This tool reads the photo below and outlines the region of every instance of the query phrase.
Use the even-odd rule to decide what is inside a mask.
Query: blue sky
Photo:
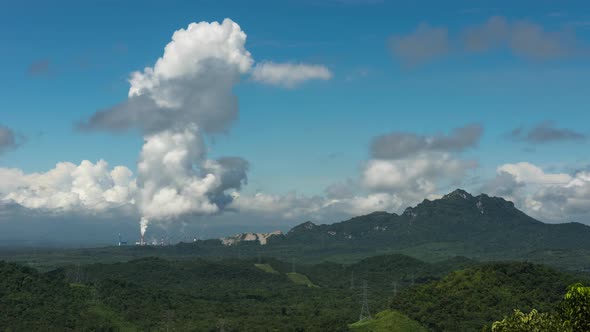
[[[23,142],[18,147],[0,155],[0,167],[22,169],[24,173],[48,171],[61,161],[106,160],[110,166],[123,165],[134,171],[144,139],[137,128],[124,133],[86,132],[75,129],[75,124],[91,117],[97,110],[106,109],[127,99],[129,73],[154,64],[175,31],[193,22],[233,19],[247,35],[246,47],[257,62],[321,64],[333,74],[329,80],[312,80],[292,88],[260,84],[245,75],[234,90],[239,99],[239,119],[226,131],[206,137],[211,159],[227,155],[239,156],[249,161],[248,183],[241,192],[284,194],[293,191],[310,196],[323,194],[326,187],[348,179],[357,180],[371,156],[369,147],[374,137],[396,131],[427,136],[446,134],[457,128],[472,124],[481,124],[484,133],[474,145],[461,151],[461,159],[477,160],[478,167],[470,168],[464,179],[478,178],[472,189],[495,176],[500,165],[528,162],[550,173],[566,173],[570,175],[589,166],[588,141],[584,137],[590,134],[588,105],[590,100],[590,12],[586,1],[435,1],[302,0],[298,1],[54,1],[7,1],[0,13],[0,39],[3,44],[0,60],[2,66],[0,124],[13,130]],[[513,26],[520,22],[535,24],[549,40],[574,38],[574,51],[549,57],[517,54],[506,45],[478,53],[464,52],[461,37],[469,26],[480,26],[497,15]],[[447,31],[447,50],[416,64],[408,64],[406,55],[397,53],[392,45],[394,38],[412,36],[421,24]],[[511,131],[521,126],[530,129],[549,120],[552,128],[580,135],[577,139],[560,138],[537,142],[507,138]],[[443,184],[437,191],[443,193],[447,189]]]

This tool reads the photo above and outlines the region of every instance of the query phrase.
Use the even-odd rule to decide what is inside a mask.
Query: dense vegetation
[[[420,322],[434,331],[480,331],[482,326],[489,325],[500,317],[510,315],[516,307],[526,311],[534,309],[545,312],[551,312],[561,300],[568,286],[579,279],[570,275],[561,273],[543,266],[527,263],[492,263],[453,272],[441,280],[432,282],[406,290],[392,300],[392,308],[397,310]]]
[[[519,309],[515,309],[514,313],[500,321],[494,322],[491,328],[491,332],[583,332],[590,331],[590,287],[586,287],[579,283],[570,286],[567,293],[555,312],[549,313],[539,313],[535,308],[528,313],[523,313]]]
[[[427,329],[425,328],[419,323],[396,311],[387,310],[379,313],[371,320],[363,320],[349,325],[351,332],[427,332]]]
[[[70,331],[105,327],[110,325],[100,317],[90,312],[87,300],[90,293],[84,288],[70,286],[65,280],[65,276],[59,271],[43,274],[29,268],[10,263],[0,262],[0,329],[8,331]]]
[[[210,261],[204,259],[172,261],[156,258],[145,258],[124,263],[75,265],[44,273],[12,263],[0,263],[0,326],[6,331],[41,330],[55,331],[108,329],[130,331],[156,330],[201,331],[379,331],[384,329],[406,331],[410,328],[420,332],[425,328],[435,331],[480,331],[483,326],[509,314],[516,308],[528,311],[534,308],[552,315],[567,286],[575,281],[585,281],[546,267],[525,263],[479,264],[460,258],[438,263],[428,263],[401,255],[370,257],[353,265],[329,263],[313,265],[296,265],[272,259]],[[360,308],[359,297],[361,279],[369,283],[369,306],[376,320],[356,322]],[[392,309],[377,313],[387,308],[389,303]]]

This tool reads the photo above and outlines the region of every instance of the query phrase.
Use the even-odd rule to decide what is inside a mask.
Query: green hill
[[[490,263],[453,272],[441,280],[432,282],[419,286],[408,288],[392,300],[391,308],[397,310],[420,322],[429,329],[436,331],[480,331],[484,325],[490,324],[498,318],[509,315],[517,308],[527,311],[535,308],[543,312],[549,312],[555,308],[562,298],[567,286],[580,279],[567,274],[563,273],[544,266],[527,263]]]
[[[428,330],[419,323],[396,311],[388,310],[377,313],[373,319],[360,321],[349,325],[350,332],[427,332]]]
[[[109,321],[89,310],[90,306],[88,302],[89,292],[88,288],[72,286],[66,282],[65,277],[60,271],[42,274],[33,269],[14,264],[0,261],[0,330],[5,331],[65,331],[82,330],[91,328],[98,329],[110,327]]]

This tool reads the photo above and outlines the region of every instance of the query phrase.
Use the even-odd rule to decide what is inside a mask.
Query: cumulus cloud
[[[233,88],[239,81],[241,75],[249,71],[253,63],[253,59],[245,47],[246,35],[236,22],[226,18],[222,23],[214,22],[191,23],[186,29],[177,30],[172,37],[172,41],[164,48],[164,53],[152,67],[147,67],[142,71],[133,72],[129,80],[130,86],[127,100],[117,106],[97,112],[86,122],[80,124],[81,129],[122,130],[137,127],[148,133],[155,132],[190,123],[198,124],[200,129],[208,133],[224,130],[236,119],[238,112],[237,98],[233,93]]]
[[[390,38],[389,43],[390,49],[393,55],[399,58],[406,65],[413,66],[425,63],[431,61],[436,58],[446,55],[449,51],[450,46],[449,44],[448,29],[445,27],[432,27],[426,23],[421,23],[413,32],[405,36],[397,35]]]
[[[332,220],[338,217],[348,217],[378,211],[387,211],[398,212],[427,198],[439,197],[441,188],[451,185],[456,186],[462,182],[468,172],[477,167],[477,161],[461,159],[459,153],[466,149],[477,145],[484,129],[477,124],[454,129],[449,135],[440,134],[425,136],[409,133],[393,133],[376,137],[371,146],[372,159],[365,162],[357,179],[350,179],[327,187],[323,196],[307,196],[290,193],[286,195],[277,195],[262,193],[251,195],[232,194],[234,198],[231,207],[241,212],[263,215],[273,214],[285,219],[303,218],[318,220]]]
[[[13,130],[8,127],[4,126],[0,124],[0,155],[8,151],[16,149],[21,143],[22,137],[19,137]]]
[[[454,129],[448,134],[438,134],[427,136],[418,135],[414,133],[395,132],[375,137],[371,143],[370,150],[372,158],[364,164],[359,182],[363,188],[373,193],[381,193],[394,194],[400,206],[407,206],[412,205],[427,197],[433,197],[438,195],[441,188],[449,186],[459,186],[469,171],[479,166],[476,161],[463,159],[458,155],[466,149],[477,146],[483,133],[483,126],[474,124]]]
[[[505,164],[498,167],[498,172],[504,172],[513,175],[516,181],[533,184],[548,185],[563,185],[571,181],[571,175],[564,173],[546,173],[539,167],[533,164],[526,162],[520,162],[515,164]]]
[[[586,135],[567,128],[557,128],[553,122],[542,122],[529,129],[522,127],[516,128],[509,133],[509,138],[518,141],[522,141],[533,144],[541,144],[553,142],[568,141],[583,141],[587,139]]]
[[[569,221],[587,222],[590,215],[590,173],[586,171],[581,171],[571,175],[566,173],[548,173],[536,165],[525,162],[514,164],[505,164],[498,167],[496,177],[488,182],[485,187],[488,192],[501,195],[512,200],[527,213],[544,221],[564,222]]]
[[[440,134],[431,136],[421,136],[414,133],[396,132],[378,136],[374,138],[371,144],[371,153],[374,158],[385,159],[398,159],[406,157],[410,155],[425,151],[452,152],[459,152],[471,147],[475,147],[478,143],[483,133],[483,128],[481,125],[474,124],[454,129],[449,135]]]
[[[44,173],[34,173],[26,174],[18,169],[0,168],[0,177],[2,181],[0,185],[0,196],[3,201],[14,202],[31,209],[42,209],[66,211],[102,211],[108,208],[114,208],[134,204],[136,185],[132,172],[124,166],[117,166],[110,170],[106,161],[100,160],[95,163],[85,160],[78,165],[67,162],[58,163],[55,168]]]
[[[264,193],[258,193],[254,195],[242,195],[234,193],[235,198],[231,206],[241,212],[259,214],[272,214],[288,219],[296,217],[318,220],[332,220],[338,217],[348,217],[378,211],[388,211],[399,212],[408,206],[416,204],[425,198],[437,197],[442,186],[459,184],[468,172],[477,166],[476,161],[459,159],[458,153],[477,144],[482,134],[482,129],[478,124],[455,129],[448,135],[421,136],[409,133],[394,133],[376,137],[371,147],[373,158],[365,162],[357,179],[351,179],[326,187],[324,196],[314,196],[310,197],[293,193],[285,195],[276,195]]]
[[[362,176],[362,181],[365,186],[374,190],[416,191],[422,193],[433,193],[436,189],[436,183],[443,179],[450,180],[461,180],[468,169],[473,168],[477,165],[474,161],[467,161],[456,159],[445,153],[424,153],[419,155],[397,160],[384,160],[378,159],[369,161],[364,170]]]
[[[234,199],[230,206],[241,213],[265,216],[272,216],[276,218],[298,222],[304,219],[309,219],[325,221],[335,221],[344,218],[370,213],[376,211],[398,211],[403,201],[394,194],[386,193],[357,194],[349,197],[330,198],[323,196],[312,196],[298,195],[294,191],[285,195],[281,195],[261,193],[257,193],[253,195],[242,195],[238,193],[234,193]]]
[[[251,78],[255,81],[267,84],[292,88],[310,80],[328,80],[332,78],[332,74],[330,70],[324,66],[319,65],[284,63],[282,64],[270,62],[263,62],[255,66],[252,72]]]

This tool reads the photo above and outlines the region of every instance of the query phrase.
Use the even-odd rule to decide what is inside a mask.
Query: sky
[[[435,199],[457,188],[504,197],[532,216],[546,222],[590,222],[589,88],[590,68],[590,12],[585,1],[407,1],[371,0],[230,1],[8,1],[0,13],[0,63],[2,67],[0,114],[0,244],[64,243],[87,244],[109,243],[118,233],[135,240],[140,224],[150,237],[164,233],[177,238],[284,229],[307,220],[329,223],[378,210],[400,213],[426,198]]]

